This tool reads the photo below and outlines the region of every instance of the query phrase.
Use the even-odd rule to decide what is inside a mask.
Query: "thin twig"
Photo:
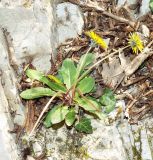
[[[70,2],[78,5],[81,7],[87,7],[97,10],[97,11],[102,12],[102,14],[112,18],[118,21],[125,23],[129,25],[133,28],[135,28],[136,24],[136,22],[131,21],[122,17],[117,16],[111,13],[106,11],[100,6],[99,6],[97,2],[93,2],[89,0],[87,0],[89,1],[83,4],[79,4],[81,3],[77,1],[78,2],[74,2],[74,0],[69,0]]]
[[[153,43],[153,39],[152,41],[144,48],[149,48]]]
[[[135,79],[130,81],[130,82],[127,81],[126,83],[122,83],[122,86],[128,87],[129,86],[137,83],[141,81],[150,77],[149,74],[148,76],[144,76],[136,78]]]
[[[78,92],[80,96],[90,104],[92,105],[92,106],[95,110],[96,111],[100,111],[100,109],[96,109],[98,108],[88,99],[83,95],[79,89],[77,89]]]
[[[115,15],[106,11],[101,12],[105,15],[110,17],[118,21],[125,23],[129,25],[133,28],[135,27],[136,23],[121,17]]]
[[[125,113],[126,116],[129,117],[129,114],[130,110],[137,101],[137,99],[133,99],[129,105],[127,107]]]
[[[153,94],[153,90],[151,90],[149,91],[143,95],[143,97],[147,96],[151,94]]]

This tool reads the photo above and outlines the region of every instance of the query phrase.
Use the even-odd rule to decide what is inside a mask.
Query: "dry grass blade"
[[[31,131],[29,135],[30,138],[31,134],[32,136],[39,122],[44,114],[47,110],[52,101],[57,97],[58,94],[59,96],[60,92],[57,92],[48,102],[42,111],[34,126]]]
[[[123,50],[127,48],[128,47],[130,46],[126,46],[126,47],[121,48],[118,50],[113,52],[108,55],[105,56],[105,57],[98,61],[90,67],[89,66],[88,70],[83,73],[78,80],[79,81],[87,75],[93,68],[97,66],[105,60],[109,58]]]

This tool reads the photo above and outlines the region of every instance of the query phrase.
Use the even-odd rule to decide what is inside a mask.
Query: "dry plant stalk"
[[[45,106],[40,115],[36,122],[29,135],[28,136],[28,137],[32,136],[39,122],[44,114],[47,110],[52,101],[53,101],[60,92],[58,92],[52,97],[51,98]]]
[[[100,6],[98,4],[96,1],[92,2],[91,0],[87,0],[85,4],[81,4],[80,1],[74,2],[74,0],[69,0],[69,2],[76,4],[82,7],[86,6],[87,7],[94,9],[100,12],[102,12],[102,14],[112,18],[118,21],[125,23],[129,25],[133,28],[136,28],[134,27],[138,24],[137,23],[129,20],[122,17],[117,16],[111,13],[106,11]]]

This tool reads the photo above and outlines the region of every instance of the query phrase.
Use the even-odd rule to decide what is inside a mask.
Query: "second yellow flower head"
[[[134,53],[138,54],[138,51],[142,52],[142,51],[144,47],[143,48],[143,43],[140,37],[137,33],[133,33],[129,35],[128,43],[131,47]]]

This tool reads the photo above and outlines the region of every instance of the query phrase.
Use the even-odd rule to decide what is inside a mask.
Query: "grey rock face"
[[[15,52],[15,57],[19,64],[21,64],[24,62],[32,62],[34,66],[38,69],[47,72],[50,68],[50,58],[51,52],[55,52],[57,45],[63,42],[69,38],[73,38],[77,36],[77,34],[81,34],[83,26],[83,18],[80,11],[78,7],[72,4],[68,3],[64,3],[60,4],[55,8],[48,3],[43,2],[39,3],[36,1],[31,8],[18,7],[14,8],[0,8],[0,25],[8,30],[13,40],[13,44]],[[53,8],[57,10],[57,15],[53,10]],[[56,22],[54,20],[56,15],[57,17]],[[56,29],[56,25],[58,26]]]
[[[142,4],[140,8],[140,14],[137,16],[140,17],[146,14],[150,11],[149,4],[150,0],[142,0]]]
[[[15,135],[10,134],[9,131],[13,129],[12,119],[9,112],[9,106],[6,95],[5,94],[3,87],[0,82],[0,125],[0,137],[1,141],[0,146],[0,158],[3,160],[20,160],[21,158],[17,149],[17,147],[15,143]],[[1,77],[0,79],[1,81]]]
[[[58,4],[56,10],[57,8],[57,21],[58,19],[57,27],[58,25],[57,29],[59,41],[59,44],[63,42],[67,39],[77,37],[78,34],[81,34],[84,24],[83,18],[78,6],[74,5],[70,3],[61,3],[63,4]]]
[[[21,64],[24,62],[32,61],[35,66],[39,69],[45,71],[50,68],[50,61],[49,63],[51,49],[50,36],[50,26],[48,22],[47,15],[44,14],[46,13],[41,13],[41,14],[36,10],[21,8],[9,9],[5,8],[1,8],[0,11],[0,17],[2,17],[0,21],[0,25],[8,30],[13,40],[13,44],[15,51],[15,56],[19,64]],[[34,14],[38,15],[40,16],[34,16],[36,15]]]

